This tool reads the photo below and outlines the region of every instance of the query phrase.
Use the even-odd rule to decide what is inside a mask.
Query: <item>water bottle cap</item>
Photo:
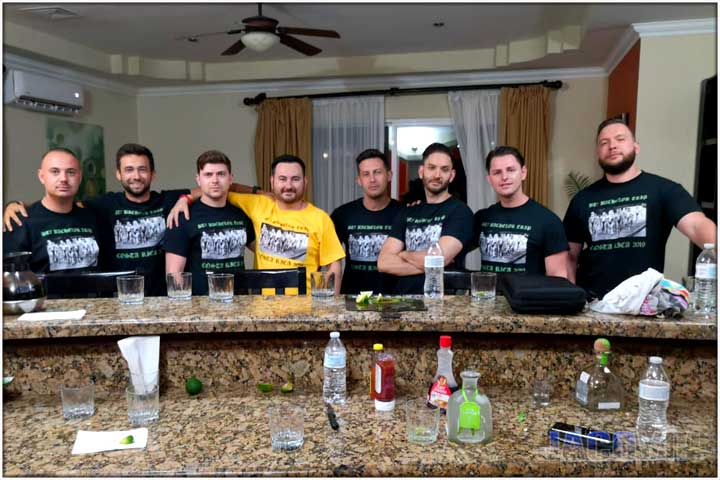
[[[662,357],[656,356],[651,356],[649,359],[650,363],[653,364],[662,364],[663,360]]]
[[[714,243],[704,243],[703,246],[704,249],[714,249],[715,246]]]
[[[377,343],[376,342],[373,346],[373,350],[376,351],[382,351],[383,349],[383,344]]]
[[[336,331],[332,331],[334,332],[330,332],[330,338],[334,338],[332,339],[338,338],[340,337],[340,333]]]
[[[452,344],[451,336],[443,335],[444,336],[440,336],[440,339],[439,344],[441,348],[451,348]]]

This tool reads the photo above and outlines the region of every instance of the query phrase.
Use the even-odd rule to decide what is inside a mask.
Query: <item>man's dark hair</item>
[[[197,171],[199,174],[206,164],[223,164],[227,166],[229,172],[231,173],[231,163],[228,157],[223,153],[219,151],[215,150],[210,150],[203,153],[198,157],[197,162]]]
[[[300,165],[302,170],[303,176],[305,176],[305,164],[302,159],[294,155],[286,154],[279,156],[274,159],[271,164],[271,175],[274,175],[276,166],[280,163],[296,163]]]
[[[151,172],[155,172],[154,158],[152,153],[149,148],[139,144],[133,143],[126,143],[119,148],[116,154],[116,168],[119,172],[121,158],[127,155],[147,156]]]
[[[80,161],[79,157],[76,154],[76,153],[69,149],[64,147],[55,147],[48,150],[42,155],[41,160],[43,159],[49,154],[53,152],[61,152],[72,155],[74,157],[79,161]]]
[[[514,156],[519,162],[522,168],[525,164],[525,160],[523,156],[519,150],[514,147],[510,146],[497,146],[489,152],[486,158],[486,171],[489,172],[492,159],[499,156],[510,155]]]
[[[391,169],[390,165],[386,155],[382,152],[376,149],[366,149],[357,156],[355,160],[357,167],[358,173],[359,171],[360,163],[367,159],[373,158],[377,158],[381,159],[387,171]]]
[[[450,148],[445,145],[441,143],[436,142],[431,144],[424,150],[422,154],[422,158],[423,162],[431,155],[434,153],[442,153],[446,155],[452,159],[452,154]]]
[[[599,136],[600,132],[606,127],[613,124],[621,124],[626,126],[630,132],[634,140],[634,132],[630,128],[628,124],[622,116],[616,116],[607,119],[600,123],[597,129],[596,136],[596,141]]]

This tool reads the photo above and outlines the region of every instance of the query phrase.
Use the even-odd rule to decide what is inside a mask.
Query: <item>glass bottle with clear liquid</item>
[[[462,387],[452,395],[448,404],[446,428],[448,440],[457,443],[485,443],[491,440],[493,431],[492,408],[488,397],[478,389],[479,373],[474,371],[463,371],[460,375],[462,379]]]
[[[623,406],[624,389],[621,380],[609,370],[610,342],[605,339],[598,339],[595,343],[595,364],[582,371],[576,385],[575,399],[587,409],[595,411],[614,410],[620,410]]]

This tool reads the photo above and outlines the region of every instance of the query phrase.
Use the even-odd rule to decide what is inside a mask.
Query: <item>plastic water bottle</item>
[[[344,404],[346,400],[346,350],[339,338],[341,333],[335,331],[330,333],[330,340],[325,350],[323,366],[324,364],[323,398],[325,403]]]
[[[639,384],[639,409],[636,425],[640,441],[648,443],[661,443],[665,441],[668,427],[666,414],[669,402],[670,390],[670,381],[662,365],[662,357],[652,356],[649,360],[649,365]]]
[[[442,299],[444,292],[444,266],[445,260],[439,242],[434,242],[428,250],[427,254],[424,258],[424,269],[425,273],[424,288],[424,297],[430,299]]]
[[[713,243],[706,243],[703,250],[698,257],[696,262],[695,277],[694,306],[693,304],[694,313],[698,315],[713,315],[716,311],[716,289],[717,273],[716,256]]]

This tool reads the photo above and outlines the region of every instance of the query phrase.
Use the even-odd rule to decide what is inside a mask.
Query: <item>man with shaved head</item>
[[[74,271],[93,270],[97,268],[99,251],[98,236],[95,215],[91,212],[75,205],[74,200],[82,180],[82,171],[79,160],[72,151],[62,148],[55,148],[50,150],[43,156],[37,177],[45,190],[44,198],[28,207],[29,216],[21,225],[15,225],[12,232],[6,231],[3,235],[3,252],[31,251],[30,269],[38,274],[55,271]]]

